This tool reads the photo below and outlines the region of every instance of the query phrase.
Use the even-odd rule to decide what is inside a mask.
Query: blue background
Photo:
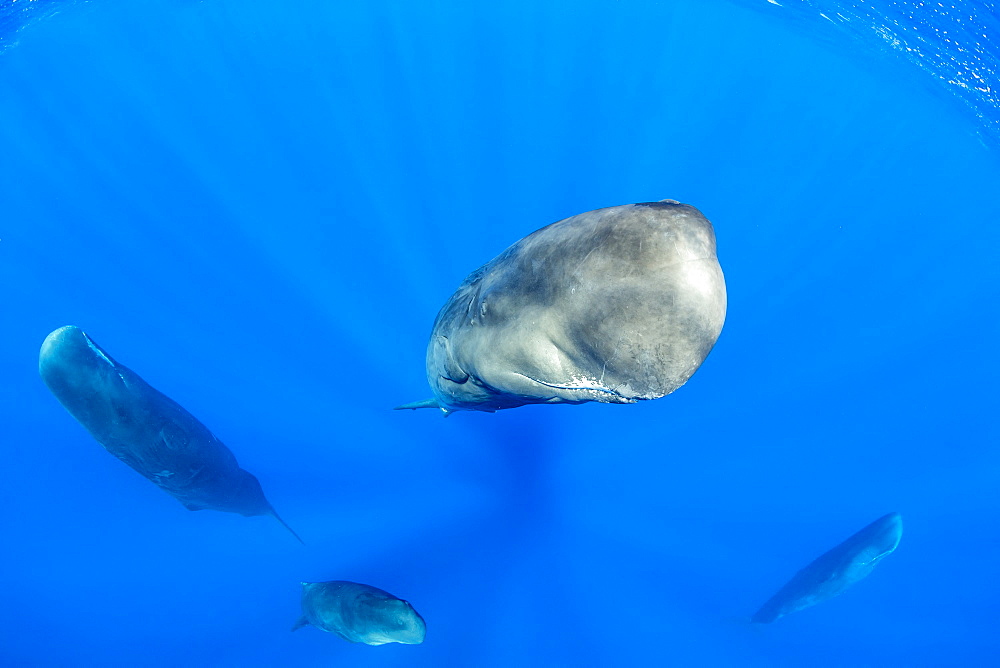
[[[905,50],[912,37],[955,28],[947,11],[892,12],[918,3],[665,1],[276,3],[253,0],[41,2],[0,2],[0,518],[0,662],[28,666],[286,666],[983,665],[1000,653],[997,606],[1000,518],[996,355],[1000,203],[993,3],[969,1],[966,41],[924,40],[925,59]],[[392,412],[393,405],[426,397],[423,352],[435,313],[466,274],[533,229],[588,209],[664,198],[692,203],[714,222],[731,302],[723,335],[699,373],[673,396],[633,406],[534,406],[490,415]],[[202,419],[261,481],[270,501],[308,544],[303,548],[272,518],[189,511],[105,453],[50,395],[37,376],[37,350],[46,333],[64,324],[80,325],[113,356]],[[365,581],[411,601],[428,622],[424,646],[355,646],[313,629],[288,633],[298,614],[299,580]],[[904,515],[903,542],[871,577],[840,597],[762,628],[747,617],[802,565],[890,510]],[[972,71],[984,89],[961,87]]]

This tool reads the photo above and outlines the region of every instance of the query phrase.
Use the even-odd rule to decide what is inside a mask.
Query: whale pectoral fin
[[[310,625],[310,623],[304,614],[295,623],[290,630],[293,632],[299,629]]]
[[[441,408],[440,404],[438,403],[436,399],[427,399],[408,403],[395,407],[394,410],[400,410],[409,409],[414,410],[424,408]]]
[[[169,420],[160,428],[159,437],[162,445],[170,451],[187,451],[190,439],[187,431],[184,427],[173,420]]]
[[[188,510],[192,511],[203,510],[209,507],[195,502],[189,502],[181,500],[182,505]]]

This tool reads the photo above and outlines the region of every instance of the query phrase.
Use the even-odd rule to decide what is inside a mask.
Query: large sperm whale
[[[868,576],[882,559],[897,548],[902,532],[902,522],[899,513],[890,513],[871,523],[803,568],[756,612],[751,618],[752,623],[770,623],[781,617],[824,601],[838,595],[857,582]]]
[[[726,312],[726,290],[712,225],[696,208],[671,200],[602,208],[561,220],[526,236],[468,276],[440,311],[434,323],[426,356],[426,373],[434,398],[403,405],[398,409],[436,407],[447,413],[462,410],[493,411],[537,403],[629,403],[662,397],[683,385],[705,360],[721,332]]]
[[[298,536],[277,514],[265,497],[256,477],[239,467],[235,456],[212,432],[181,406],[152,387],[135,373],[112,358],[78,327],[66,326],[51,332],[42,344],[39,359],[39,372],[46,385],[65,408],[105,449],[179,501],[190,510],[212,509],[250,516],[271,514],[301,542]]]

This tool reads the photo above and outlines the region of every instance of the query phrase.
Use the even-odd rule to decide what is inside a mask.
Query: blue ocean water
[[[1000,555],[996,390],[998,192],[997,13],[993,3],[671,0],[662,2],[334,3],[309,0],[287,6],[253,0],[37,2],[3,0],[0,4],[0,414],[3,528],[0,664],[16,666],[640,666],[990,665],[1000,653],[995,575]],[[728,320],[717,346],[692,380],[670,397],[634,405],[531,406],[492,414],[391,411],[396,404],[427,397],[423,353],[435,313],[467,274],[523,235],[558,219],[595,208],[664,198],[692,203],[714,222],[729,294]],[[194,413],[227,444],[306,546],[270,518],[188,510],[107,454],[61,407],[37,377],[37,349],[49,330],[78,324],[118,359]],[[428,623],[424,645],[356,646],[312,628],[289,633],[299,613],[299,582],[335,579],[372,583],[412,602]],[[890,510],[903,514],[901,545],[868,578],[841,596],[761,628],[746,620],[796,569]]]

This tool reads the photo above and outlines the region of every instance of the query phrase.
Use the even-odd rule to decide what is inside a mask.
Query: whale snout
[[[81,329],[72,325],[68,325],[59,328],[52,332],[46,337],[41,346],[40,355],[40,360],[50,359],[56,355],[61,355],[68,351],[84,346],[89,339]]]
[[[416,611],[408,601],[399,601],[399,614],[398,621],[400,622],[401,628],[392,634],[392,641],[403,644],[420,644],[424,642],[426,631],[426,626],[424,620]]]
[[[89,394],[106,390],[112,384],[121,380],[114,361],[78,327],[69,325],[55,330],[46,337],[42,344],[39,355],[39,374],[48,387],[62,402],[81,392]]]

